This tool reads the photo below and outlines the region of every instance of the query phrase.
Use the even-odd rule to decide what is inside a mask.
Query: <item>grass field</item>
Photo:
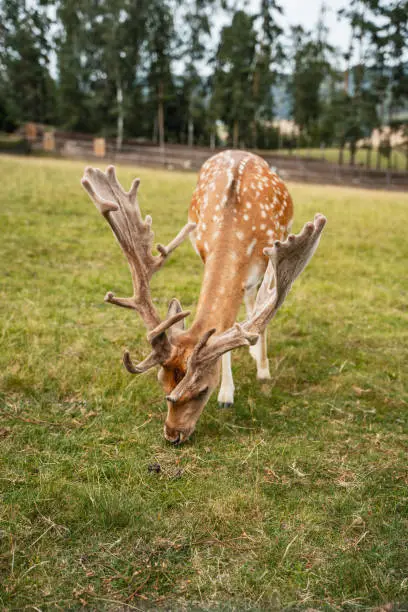
[[[237,391],[234,409],[220,411],[213,396],[190,442],[176,449],[163,440],[162,428],[165,406],[154,373],[132,378],[121,365],[122,349],[128,347],[135,359],[146,354],[145,332],[135,314],[102,303],[107,289],[124,296],[130,291],[130,276],[122,255],[105,223],[79,185],[84,163],[1,157],[1,240],[0,469],[0,607],[7,610],[96,609],[288,609],[361,610],[392,602],[402,610],[408,610],[408,438],[407,195],[329,187],[290,185],[296,208],[296,231],[319,210],[329,219],[319,250],[270,327],[269,348],[273,381],[259,385],[255,378],[255,365],[244,348],[234,354],[233,365]],[[196,175],[120,168],[117,175],[128,186],[135,173],[141,176],[140,200],[143,211],[152,214],[157,240],[166,243],[183,224]],[[170,297],[179,296],[185,308],[195,308],[203,268],[188,242],[177,251],[153,283],[153,293],[163,314]],[[160,463],[161,473],[149,472],[149,464]]]
[[[303,148],[301,149],[295,149],[290,152],[284,149],[278,151],[279,154],[316,158],[319,159],[323,158],[330,162],[338,163],[339,157],[339,148],[327,148],[323,151],[319,148]],[[394,150],[392,153],[391,168],[397,170],[407,170],[407,163],[406,154],[400,150]],[[367,151],[363,149],[356,150],[355,163],[366,166],[367,162]],[[371,169],[377,169],[377,150],[371,151],[371,158],[370,165]],[[350,152],[349,148],[345,148],[343,152],[343,164],[349,164],[350,160]],[[386,157],[380,156],[380,169],[384,170],[388,169],[388,161]]]

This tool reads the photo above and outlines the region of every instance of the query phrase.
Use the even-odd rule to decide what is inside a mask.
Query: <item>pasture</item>
[[[279,155],[290,155],[304,157],[309,157],[319,159],[325,159],[329,162],[338,164],[339,156],[339,148],[330,147],[325,149],[315,148],[301,148],[290,151],[283,149],[278,151]],[[407,170],[407,153],[400,149],[395,149],[392,151],[391,164],[391,168],[397,170]],[[355,163],[363,166],[367,166],[367,151],[364,149],[357,149],[355,157]],[[368,166],[372,169],[377,169],[377,150],[371,150],[371,160]],[[379,161],[379,169],[383,170],[387,170],[389,166],[388,159],[384,156],[380,156]],[[343,150],[343,164],[350,164],[350,151],[348,147]]]
[[[269,348],[272,382],[257,384],[254,363],[244,348],[232,356],[237,399],[233,409],[219,410],[214,394],[189,443],[174,448],[163,440],[164,401],[154,372],[134,378],[121,367],[122,350],[128,347],[135,360],[148,354],[144,328],[135,314],[102,302],[107,289],[124,296],[130,292],[130,274],[111,232],[79,184],[85,162],[1,157],[1,256],[0,453],[0,606],[4,609],[204,609],[367,609],[391,602],[408,609],[408,472],[407,463],[408,397],[407,242],[408,194],[289,184],[295,205],[295,232],[319,210],[329,218],[320,247],[269,328]],[[119,167],[118,177],[126,187],[137,174],[141,177],[140,200],[142,212],[152,214],[156,240],[165,243],[183,226],[196,175]],[[178,249],[153,281],[153,294],[163,315],[172,296],[179,297],[184,308],[195,310],[203,267],[188,241]]]

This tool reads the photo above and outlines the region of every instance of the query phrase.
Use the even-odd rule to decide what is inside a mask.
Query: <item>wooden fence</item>
[[[103,160],[107,163],[121,162],[125,164],[181,170],[198,170],[206,160],[217,151],[204,147],[190,147],[183,145],[168,145],[163,149],[155,145],[138,143],[134,141],[125,142],[120,152],[116,151],[115,141],[88,135],[57,131],[51,132],[38,130],[35,134],[31,123],[29,130],[31,150],[42,151],[62,157]],[[290,155],[264,151],[259,153],[285,180],[312,183],[346,185],[383,189],[408,190],[408,172],[389,168],[384,170],[370,169],[361,164],[349,165],[334,163],[321,158],[299,156],[294,153]]]

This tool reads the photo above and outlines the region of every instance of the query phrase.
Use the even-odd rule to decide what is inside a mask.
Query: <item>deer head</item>
[[[128,261],[133,283],[133,296],[129,298],[115,297],[110,291],[106,294],[105,301],[119,306],[136,310],[147,328],[147,339],[151,346],[150,355],[140,363],[134,364],[128,352],[124,352],[123,363],[131,374],[141,374],[154,367],[159,366],[158,378],[166,396],[168,412],[164,428],[165,438],[176,444],[185,441],[195,429],[196,423],[219,380],[220,358],[224,353],[243,346],[253,345],[281,306],[293,283],[305,267],[316,249],[326,220],[322,215],[316,215],[314,223],[307,223],[299,235],[291,234],[285,242],[276,241],[272,247],[263,249],[269,261],[265,276],[258,292],[254,309],[249,319],[218,334],[215,328],[207,329],[198,337],[184,330],[184,320],[191,313],[183,311],[178,299],[171,300],[166,318],[162,321],[153,304],[150,292],[150,279],[162,266],[172,252],[195,228],[195,223],[187,223],[168,246],[157,244],[158,255],[152,255],[153,233],[151,228],[152,220],[149,215],[143,220],[137,200],[138,179],[134,180],[129,192],[125,191],[117,180],[114,167],[110,165],[105,174],[98,169],[86,168],[82,184],[100,212],[108,222]]]

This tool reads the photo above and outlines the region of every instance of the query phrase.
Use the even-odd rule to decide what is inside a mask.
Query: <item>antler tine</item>
[[[155,329],[150,332],[147,337],[148,341],[152,344],[156,339],[168,329],[178,322],[182,320],[191,314],[191,311],[182,311],[170,316],[164,321],[158,325]]]
[[[135,178],[132,183],[131,187],[128,193],[127,194],[129,199],[132,204],[135,203],[137,192],[140,184],[140,180],[139,178]]]
[[[118,210],[118,205],[112,202],[101,197],[95,190],[92,184],[88,179],[84,177],[81,181],[82,185],[89,195],[94,202],[97,208],[98,208],[102,215],[106,215],[109,212]],[[87,172],[88,168],[84,171]]]
[[[216,337],[213,342],[204,348],[200,353],[198,360],[201,363],[215,360],[222,356],[224,353],[236,348],[243,346],[253,346],[257,341],[259,336],[258,333],[254,333],[248,332],[240,323],[235,323],[234,326],[219,336]]]
[[[123,359],[128,370],[135,373],[162,362],[167,358],[171,350],[165,331],[190,313],[180,313],[162,322],[153,304],[150,292],[150,280],[153,274],[159,270],[169,255],[186,237],[194,229],[195,224],[188,223],[166,247],[159,245],[159,255],[152,255],[153,235],[151,227],[152,220],[149,215],[143,220],[137,200],[137,193],[140,182],[139,178],[133,181],[130,190],[126,192],[117,179],[114,166],[109,166],[105,173],[98,169],[87,167],[81,183],[100,212],[108,222],[128,261],[131,273],[133,286],[133,296],[128,298],[115,297],[111,291],[106,294],[105,301],[122,307],[137,310],[149,332],[148,339],[154,347],[153,354],[138,366],[133,366],[129,356]]]
[[[191,355],[190,360],[190,364],[196,364],[202,351],[207,344],[209,340],[216,332],[216,328],[211,328],[204,333],[198,341]]]
[[[157,250],[161,253],[162,257],[162,264],[164,261],[184,240],[196,227],[196,223],[189,222],[181,229],[179,233],[166,247],[161,244],[156,245]]]
[[[128,371],[133,374],[138,374],[143,373],[155,366],[159,364],[156,352],[151,352],[143,361],[136,365],[131,360],[129,352],[125,350],[123,357],[123,363],[125,367]]]

